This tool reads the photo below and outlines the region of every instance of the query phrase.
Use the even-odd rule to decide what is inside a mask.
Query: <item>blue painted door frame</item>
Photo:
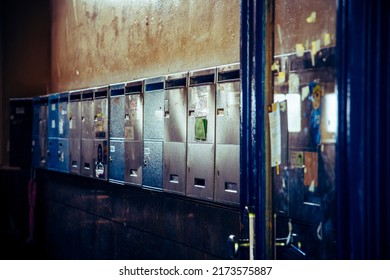
[[[388,0],[366,1],[339,0],[337,4],[337,80],[339,112],[339,118],[336,161],[337,229],[337,237],[338,259],[390,259],[390,147],[390,72],[390,41],[390,9]],[[269,257],[267,249],[266,237],[270,229],[267,225],[266,168],[265,123],[264,115],[266,75],[266,17],[266,1],[241,0],[241,75],[242,81],[241,144],[241,208],[244,238],[247,231],[247,221],[246,206],[253,207],[255,215],[255,226],[256,238],[255,259],[264,259]]]

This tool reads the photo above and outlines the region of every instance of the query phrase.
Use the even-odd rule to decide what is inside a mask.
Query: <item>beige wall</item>
[[[231,63],[239,61],[240,17],[240,0],[216,0],[212,1],[194,0],[131,0],[88,0],[84,1],[72,0],[52,0],[52,21],[51,92],[57,92],[137,79]]]

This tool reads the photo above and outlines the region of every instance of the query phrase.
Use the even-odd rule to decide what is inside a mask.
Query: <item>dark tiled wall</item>
[[[129,186],[122,186],[76,176],[47,171],[40,171],[38,184],[40,208],[38,212],[41,213],[38,223],[38,237],[50,258],[59,259],[228,259],[227,239],[230,234],[239,235],[239,214],[238,209],[210,204],[179,196],[146,190]]]

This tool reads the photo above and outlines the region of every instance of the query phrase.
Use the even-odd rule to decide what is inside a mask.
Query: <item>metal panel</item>
[[[94,126],[94,111],[93,92],[91,91],[86,91],[88,92],[83,92],[82,100],[82,104],[81,119],[82,120],[81,127],[81,138],[84,139],[91,139],[93,138]]]
[[[58,169],[59,171],[68,173],[70,168],[70,164],[69,159],[70,159],[69,150],[69,139],[59,138],[58,143]]]
[[[131,141],[143,141],[143,102],[141,94],[127,94],[125,97],[125,139]]]
[[[106,180],[108,175],[108,141],[106,140],[94,140],[93,145],[93,157],[94,167],[93,174],[94,178],[96,178]]]
[[[80,174],[81,160],[81,139],[79,138],[70,138],[69,141],[69,156],[70,172],[76,174]]]
[[[131,184],[142,186],[142,178],[143,156],[143,142],[140,141],[136,142],[125,141],[125,168],[124,172],[125,176],[125,182]]]
[[[165,142],[164,145],[164,191],[185,195],[186,175],[186,142]]]
[[[94,149],[94,143],[93,139],[82,139],[81,142],[81,155],[80,160],[81,164],[80,166],[81,170],[80,171],[81,175],[89,177],[93,177],[94,171],[93,173],[94,165],[93,157]]]
[[[9,119],[9,162],[10,166],[18,166],[22,168],[31,168],[31,159],[32,127],[33,111],[32,98],[10,98],[9,103],[9,112],[10,110]]]
[[[143,169],[143,186],[147,188],[151,188],[162,189],[163,185],[163,173],[162,167],[163,151],[163,142],[159,141],[144,141],[144,154],[143,158],[144,162]]]
[[[215,178],[215,201],[218,202],[238,205],[240,196],[240,157],[239,153],[240,149],[240,92],[240,75],[239,64],[232,64],[230,65],[222,66],[217,69],[218,77],[216,100],[216,148],[215,157],[216,161]]]
[[[69,93],[63,93],[59,95],[58,112],[58,137],[61,138],[65,138],[69,137],[69,111],[68,107],[69,97]]]
[[[123,183],[124,181],[124,147],[125,145],[123,140],[112,140],[111,138],[110,143],[110,155],[109,176],[109,180],[113,182],[118,182]]]
[[[39,130],[40,112],[40,98],[38,97],[34,97],[33,100],[33,112],[32,135],[35,136],[39,136]]]
[[[81,166],[81,133],[82,115],[81,111],[82,107],[82,100],[81,102],[82,92],[80,91],[70,92],[68,108],[69,126],[69,168],[70,172],[76,174],[80,174]]]
[[[125,159],[125,165],[124,169],[125,183],[138,186],[142,186],[143,180],[143,145],[143,91],[144,81],[140,80],[127,83],[125,89]]]
[[[58,94],[53,94],[48,97],[48,137],[58,137]]]
[[[125,118],[125,104],[124,88],[120,89],[116,89],[111,88],[110,107],[110,138],[124,138],[125,132],[124,134],[125,124],[124,126]]]
[[[205,199],[208,200],[213,200],[214,184],[214,144],[205,144],[191,143],[188,144],[187,175],[187,181],[186,192],[187,196]]]
[[[98,100],[95,96],[94,105],[94,137],[97,139],[107,139],[108,135],[108,99],[106,98],[98,98]]]
[[[215,117],[215,87],[214,83],[209,85],[203,85],[189,88],[188,113],[188,141],[193,143],[197,142],[208,143],[214,143]],[[207,131],[206,135],[205,140],[200,140],[196,139],[195,131],[196,119],[199,118],[207,118]]]
[[[81,107],[81,93],[79,92],[74,92],[76,93],[71,93],[70,98],[68,115],[69,117],[69,137],[72,138],[81,138],[81,122],[82,118]]]
[[[234,144],[239,145],[240,137],[240,82],[236,81],[237,82],[231,82],[221,83],[217,85],[216,108],[216,144]]]
[[[144,111],[144,139],[157,140],[163,140],[164,136],[164,100],[165,92],[163,88],[164,86],[164,82],[163,78],[154,78],[146,81],[145,82]]]
[[[42,97],[40,101],[40,111],[39,132],[39,139],[40,161],[40,167],[45,168],[47,167],[47,144],[48,140],[47,136],[47,130],[48,108],[48,98],[46,97]]]
[[[186,119],[187,111],[187,74],[176,74],[178,75],[168,76],[166,80],[166,85],[164,105],[164,141],[169,142],[186,142],[187,117]]]
[[[40,140],[39,136],[33,135],[32,142],[32,167],[36,168],[40,167],[40,159],[41,161],[40,154],[40,146],[39,144]]]
[[[58,170],[58,138],[50,138],[52,137],[48,138],[48,142],[47,159],[47,168],[50,170]]]
[[[214,192],[215,144],[215,92],[216,88],[215,83],[215,68],[194,71],[189,73],[190,80],[189,84],[188,107],[188,124],[187,159],[187,179],[186,192],[187,196],[195,197],[207,200],[213,200]]]
[[[40,150],[39,139],[40,119],[40,99],[39,97],[35,97],[34,99],[33,97],[33,111],[32,132],[32,167],[36,168],[40,167]]]
[[[218,202],[232,204],[239,204],[240,192],[240,166],[239,162],[240,156],[240,149],[239,145],[230,145],[216,144],[216,165],[215,188],[215,201]]]

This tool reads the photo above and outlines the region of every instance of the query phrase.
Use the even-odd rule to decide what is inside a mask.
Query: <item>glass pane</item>
[[[270,155],[276,161],[272,163],[273,204],[275,239],[275,255],[277,259],[330,259],[335,258],[335,150],[337,135],[337,99],[335,70],[336,20],[336,1],[322,0],[307,1],[301,0],[274,0],[274,32],[273,45],[274,49],[272,66],[273,80],[273,102],[278,104],[269,107],[271,123],[280,127],[279,141],[271,140],[271,150],[279,156]],[[271,135],[275,136],[275,128],[271,128]],[[278,114],[277,120],[274,114]]]

